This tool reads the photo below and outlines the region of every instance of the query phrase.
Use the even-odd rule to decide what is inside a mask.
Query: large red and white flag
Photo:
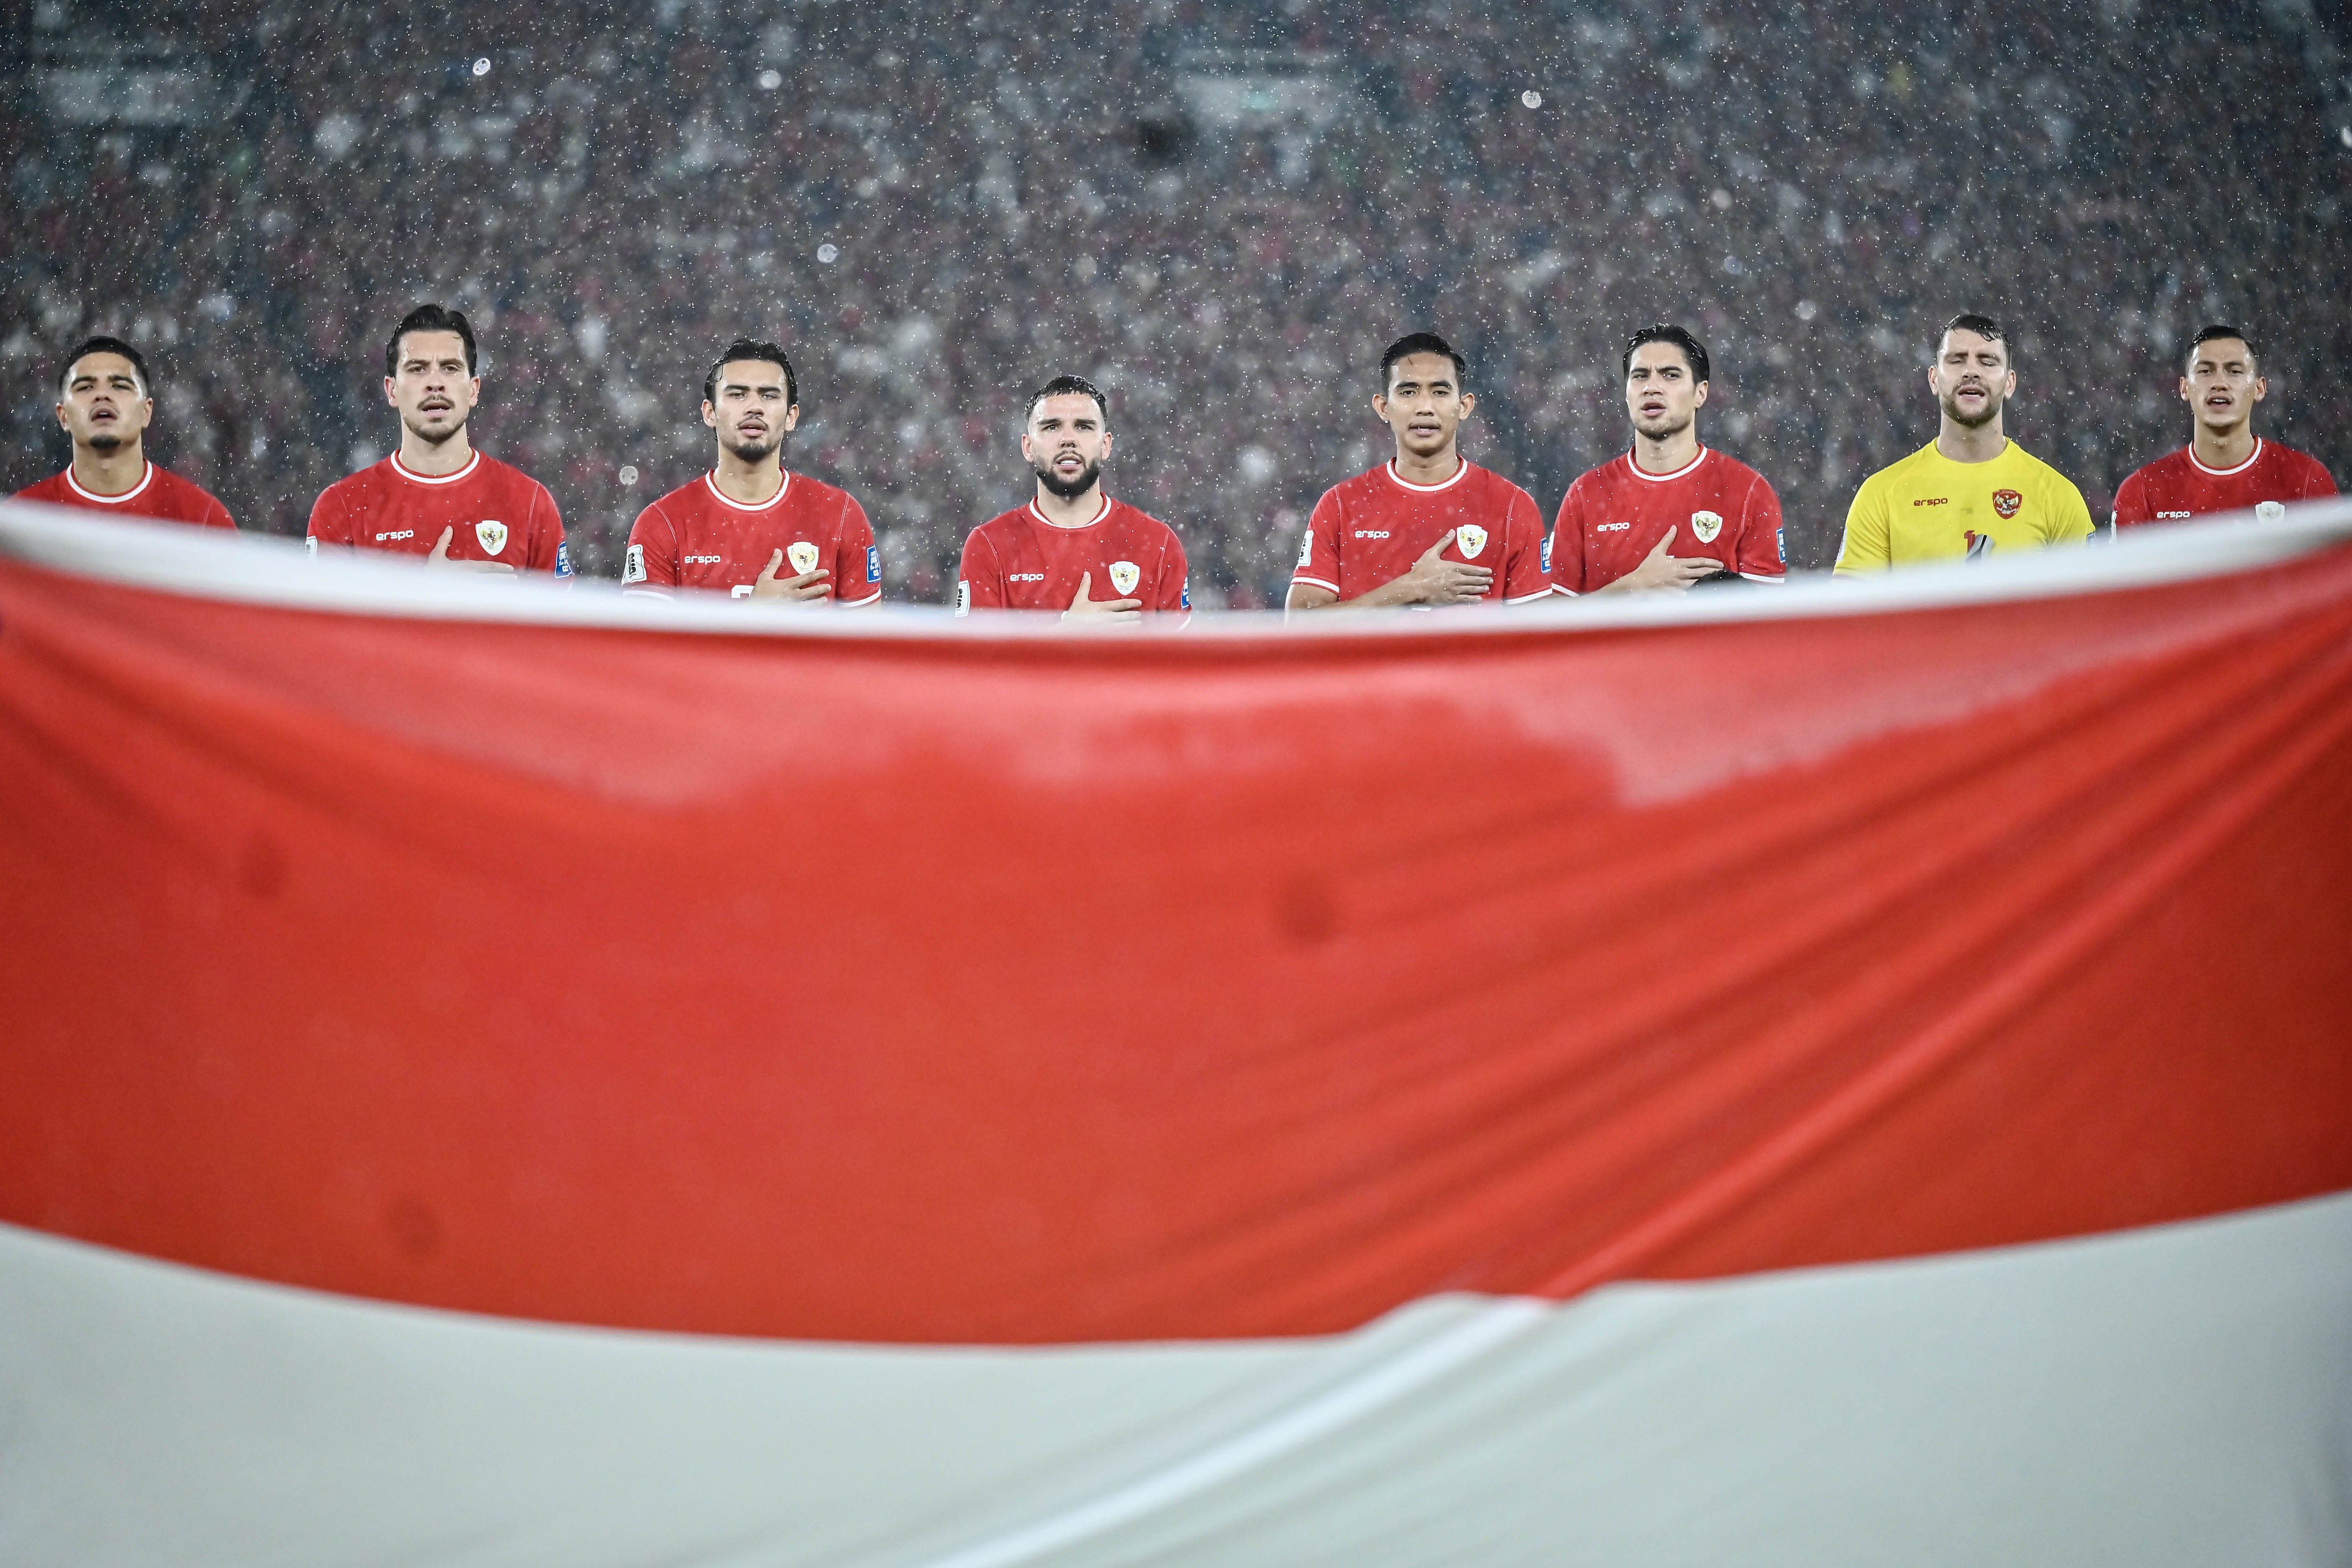
[[[1774,1563],[2340,1564],[2352,1559],[2352,507],[1857,583],[1287,630],[1245,616],[1113,640],[907,611],[858,618],[441,579],[414,565],[0,509],[0,1563],[859,1565]]]

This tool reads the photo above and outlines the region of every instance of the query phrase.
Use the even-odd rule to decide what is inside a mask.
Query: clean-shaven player
[[[2337,488],[2326,467],[2304,454],[2252,434],[2251,427],[2255,408],[2269,393],[2254,349],[2239,327],[2218,323],[2202,328],[2193,340],[2179,390],[2192,416],[2191,444],[2134,472],[2116,491],[2113,517],[2116,528],[2231,511],[2252,510],[2263,521],[2282,516],[2286,503],[2336,495]]]

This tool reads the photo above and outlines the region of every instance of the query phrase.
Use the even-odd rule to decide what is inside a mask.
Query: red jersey
[[[2124,481],[2116,494],[2112,521],[2116,528],[2252,508],[2263,521],[2276,518],[2286,502],[2333,496],[2338,491],[2327,469],[2307,455],[2258,437],[2253,454],[2243,463],[2223,471],[2203,465],[2189,446],[2141,467]]]
[[[220,501],[198,486],[150,462],[140,483],[120,495],[102,496],[79,486],[70,468],[18,492],[16,498],[150,519],[234,529],[234,521]]]
[[[1542,599],[1549,594],[1540,515],[1528,493],[1492,472],[1462,459],[1454,476],[1437,486],[1420,485],[1402,479],[1391,461],[1330,488],[1318,501],[1308,523],[1291,584],[1323,587],[1350,601],[1405,575],[1432,546],[1444,539],[1441,559],[1492,568],[1494,577],[1483,601],[1516,603]]]
[[[1781,509],[1775,491],[1759,474],[1734,459],[1702,446],[1691,463],[1670,474],[1652,475],[1638,468],[1630,453],[1584,473],[1572,483],[1559,510],[1549,545],[1551,576],[1559,591],[1573,596],[1598,589],[1633,571],[1664,537],[1675,535],[1668,554],[1682,558],[1710,557],[1749,581],[1785,582]]]
[[[749,506],[725,497],[710,473],[664,496],[645,508],[631,528],[622,577],[625,591],[667,595],[677,588],[713,590],[746,598],[778,550],[786,552],[775,574],[781,580],[822,568],[832,573],[825,582],[835,602],[854,607],[876,603],[882,594],[880,557],[868,519],[858,503],[843,490],[786,471],[777,494],[765,503]]]
[[[424,556],[430,554],[445,527],[453,530],[446,559],[492,561],[566,577],[572,573],[562,522],[552,497],[543,486],[516,468],[476,452],[463,468],[446,476],[422,476],[404,467],[395,454],[327,487],[315,501],[307,533],[312,553],[326,546],[382,549]]]
[[[976,608],[1066,611],[1077,595],[1082,576],[1090,574],[1089,600],[1138,599],[1145,612],[1189,612],[1188,562],[1181,540],[1169,526],[1134,507],[1105,496],[1094,519],[1076,528],[1050,524],[1033,502],[975,528],[966,540],[959,573],[954,613],[962,615]]]

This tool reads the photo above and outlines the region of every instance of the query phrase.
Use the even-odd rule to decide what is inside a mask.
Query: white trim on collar
[[[776,494],[766,502],[753,504],[739,503],[727,497],[715,483],[715,470],[706,472],[704,482],[710,495],[723,505],[734,510],[744,512],[759,512],[767,510],[781,503],[789,490],[792,477],[788,470],[781,470],[782,482]]]
[[[456,483],[471,476],[478,468],[482,459],[482,454],[478,449],[470,454],[468,463],[458,471],[446,476],[425,476],[409,469],[401,462],[396,451],[388,459],[390,465],[398,476],[411,482],[429,486],[442,486]]]
[[[1037,507],[1034,497],[1027,504],[1026,508],[1036,520],[1047,527],[1066,531],[1097,526],[1108,517],[1112,504],[1111,499],[1106,493],[1101,496],[1101,508],[1096,516],[1084,524],[1070,526],[1055,524],[1046,517]]]
[[[1457,472],[1446,480],[1435,485],[1423,485],[1404,480],[1397,470],[1394,459],[1391,459],[1382,465],[1384,470],[1392,482],[1411,492],[1418,494],[1432,494],[1445,490],[1461,482],[1469,471],[1471,465],[1457,454]]]
[[[1659,483],[1670,482],[1690,475],[1707,458],[1711,452],[1702,444],[1692,461],[1677,470],[1664,474],[1653,474],[1642,469],[1630,450],[1625,457],[1629,469],[1639,478],[1647,482]]]
[[[101,505],[119,505],[126,503],[140,496],[152,483],[157,470],[151,460],[143,460],[145,465],[142,478],[138,484],[127,491],[115,495],[103,495],[87,490],[75,478],[70,465],[64,475],[69,487],[75,495],[88,501]]]
[[[2265,443],[2258,437],[2252,453],[2247,460],[2229,469],[2215,469],[2205,465],[2196,456],[2193,443],[2185,449],[2195,470],[2209,476],[2221,477],[2232,476],[2243,473],[2261,459]]]

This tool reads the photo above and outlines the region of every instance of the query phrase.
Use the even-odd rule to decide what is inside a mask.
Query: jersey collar
[[[764,503],[750,504],[737,502],[724,494],[716,485],[714,470],[706,472],[704,483],[710,495],[721,504],[733,510],[743,512],[760,512],[768,510],[781,503],[789,490],[792,477],[788,470],[780,470],[782,482],[776,494]]]
[[[1654,474],[1643,470],[1634,459],[1630,449],[1625,459],[1629,468],[1637,478],[1650,483],[1667,483],[1685,476],[1696,471],[1706,460],[1710,451],[1702,444],[1698,448],[1696,455],[1690,462],[1675,471],[1664,474]]]
[[[2197,457],[2193,444],[2185,449],[2192,466],[2198,471],[2210,476],[2221,477],[2231,476],[2243,473],[2260,460],[2263,448],[2263,441],[2257,437],[2252,454],[2240,465],[2227,469],[2217,469],[2205,465]]]
[[[459,482],[475,473],[483,458],[481,453],[477,449],[469,456],[468,462],[461,469],[446,476],[424,476],[407,468],[401,461],[397,451],[391,455],[388,461],[394,471],[402,477],[411,482],[429,486],[444,486]]]
[[[103,495],[89,491],[79,484],[69,465],[64,476],[69,487],[75,495],[88,501],[102,505],[118,505],[127,503],[141,495],[152,483],[156,470],[151,460],[146,460],[142,477],[138,484],[127,491],[114,495]]]
[[[1383,470],[1392,482],[1408,491],[1418,494],[1433,494],[1446,490],[1460,483],[1470,470],[1470,464],[1457,454],[1457,468],[1455,474],[1441,483],[1433,485],[1423,485],[1404,480],[1398,471],[1393,457],[1383,465]]]
[[[1108,517],[1112,504],[1111,499],[1106,493],[1101,496],[1101,507],[1097,513],[1086,523],[1075,526],[1079,528],[1096,527]],[[1033,497],[1027,504],[1026,509],[1040,524],[1061,531],[1075,531],[1071,528],[1054,523],[1042,513]]]

